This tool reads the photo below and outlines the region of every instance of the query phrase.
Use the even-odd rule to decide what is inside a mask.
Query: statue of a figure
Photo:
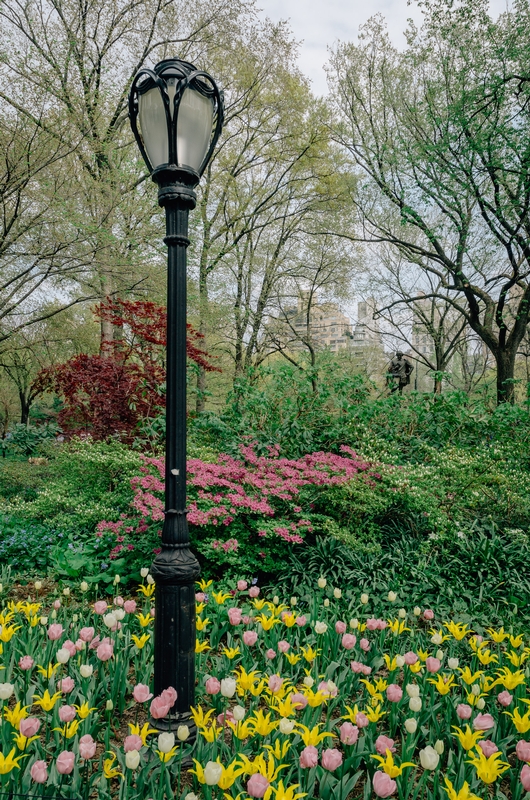
[[[398,351],[388,366],[387,371],[387,384],[392,394],[397,390],[401,394],[404,387],[410,384],[410,376],[414,368],[408,359],[403,356],[403,353]]]

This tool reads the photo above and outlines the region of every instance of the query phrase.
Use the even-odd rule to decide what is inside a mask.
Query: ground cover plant
[[[513,616],[494,626],[463,622],[429,608],[415,607],[413,595],[360,593],[345,585],[332,587],[322,575],[309,598],[265,596],[257,584],[241,579],[227,588],[202,580],[197,587],[197,689],[192,721],[170,734],[157,731],[157,720],[167,715],[175,696],[172,687],[154,699],[151,692],[154,583],[145,568],[143,581],[131,595],[120,593],[120,577],[115,577],[113,595],[95,596],[85,582],[74,590],[54,588],[43,597],[41,582],[1,594],[0,781],[2,792],[78,798],[223,798],[326,799],[394,797],[404,800],[471,800],[491,798],[522,800],[530,789],[530,696],[527,688],[530,639]],[[186,758],[193,758],[191,769],[182,765]],[[189,732],[197,727],[195,746]]]

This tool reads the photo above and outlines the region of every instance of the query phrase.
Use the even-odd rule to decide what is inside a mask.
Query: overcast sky
[[[258,5],[263,9],[262,14],[276,21],[289,18],[294,37],[301,42],[299,65],[303,72],[311,79],[313,90],[318,94],[325,94],[327,90],[325,74],[322,67],[327,62],[327,47],[333,45],[337,40],[352,41],[356,39],[360,25],[376,13],[380,13],[386,18],[391,39],[399,47],[404,41],[403,32],[406,28],[408,18],[412,18],[418,23],[422,18],[415,2],[408,5],[406,0],[343,0],[258,0]],[[506,0],[490,0],[490,9],[493,16],[497,16],[506,6]]]

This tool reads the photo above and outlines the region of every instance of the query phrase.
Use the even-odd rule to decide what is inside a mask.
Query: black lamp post
[[[168,248],[165,508],[161,550],[152,564],[151,571],[156,581],[154,639],[154,695],[171,686],[177,690],[178,696],[168,718],[157,721],[157,728],[167,728],[190,722],[190,707],[194,702],[195,676],[195,583],[200,573],[199,564],[190,549],[186,512],[186,257],[189,211],[196,206],[195,189],[211,157],[223,125],[223,97],[213,79],[187,62],[177,59],[166,59],[152,69],[143,69],[136,75],[129,96],[129,118],[137,143],[154,182],[158,185],[158,202],[166,210],[166,236],[164,241]]]

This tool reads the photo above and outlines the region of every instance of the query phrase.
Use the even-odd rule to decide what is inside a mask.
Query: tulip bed
[[[198,735],[192,745],[189,726],[181,725],[176,733],[158,733],[155,720],[168,716],[176,694],[171,686],[157,698],[151,695],[152,664],[153,582],[148,574],[131,598],[120,597],[117,579],[114,596],[100,599],[66,589],[39,598],[39,583],[27,587],[25,600],[0,595],[0,793],[48,797],[133,799],[194,798],[296,800],[303,797],[342,800],[349,798],[395,797],[404,800],[471,800],[491,798],[530,798],[530,697],[527,692],[529,636],[510,623],[485,629],[452,619],[438,618],[434,610],[415,608],[391,592],[383,599],[330,587],[322,577],[310,598],[263,597],[258,587],[240,579],[236,586],[215,590],[211,583],[201,582],[197,591],[197,691],[193,717]]]

